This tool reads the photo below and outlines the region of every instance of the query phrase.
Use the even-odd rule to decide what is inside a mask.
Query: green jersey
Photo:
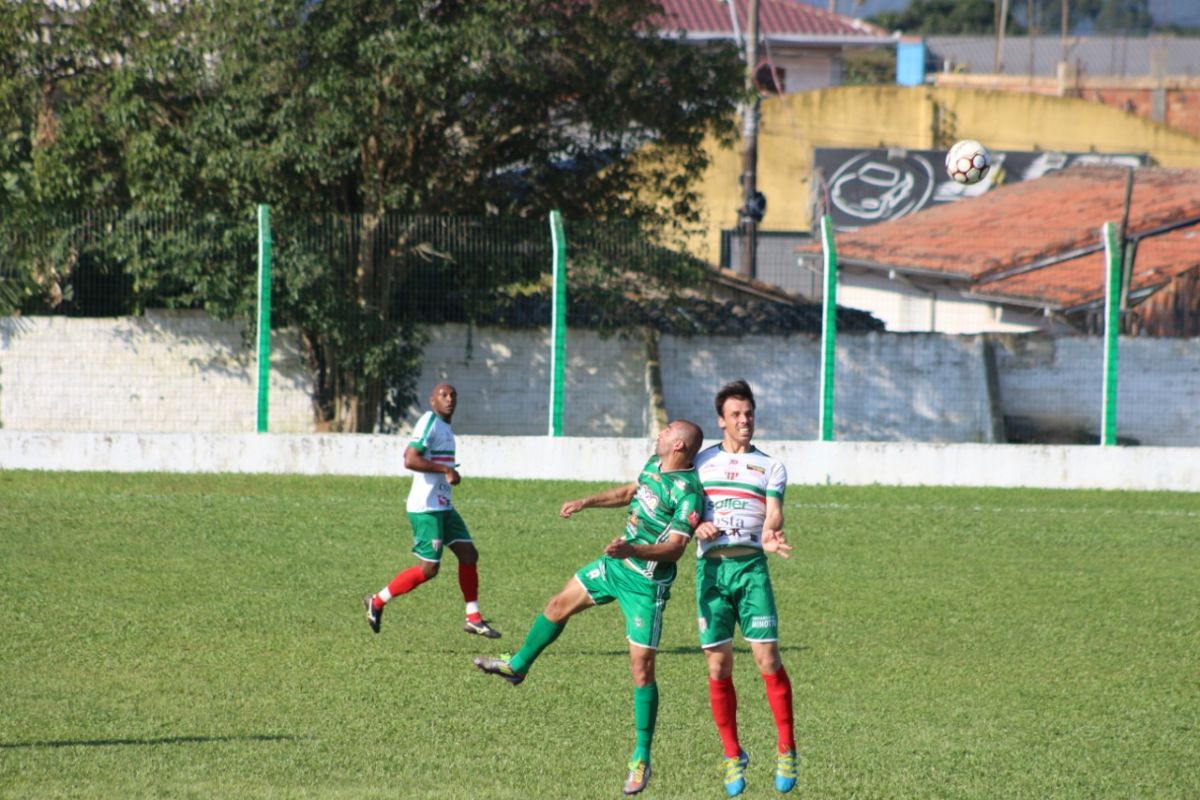
[[[659,456],[652,456],[639,475],[637,490],[630,506],[624,536],[625,540],[637,545],[651,545],[667,541],[674,533],[690,538],[694,529],[700,522],[704,499],[703,489],[697,474],[693,469],[662,472]],[[648,580],[667,585],[672,583],[676,574],[676,563],[665,563],[629,557],[624,562]]]

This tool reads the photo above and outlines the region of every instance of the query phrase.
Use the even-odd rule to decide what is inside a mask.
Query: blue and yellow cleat
[[[624,784],[623,791],[626,796],[633,795],[638,793],[645,789],[651,775],[651,768],[649,762],[641,759],[634,761],[630,761],[628,765],[628,773]]]
[[[749,760],[746,752],[742,750],[738,756],[725,758],[723,764],[725,789],[729,797],[735,797],[743,793],[746,787],[745,772]]]
[[[786,752],[778,754],[775,776],[775,787],[780,794],[790,792],[795,786],[798,775],[798,762],[795,750],[790,750]]]

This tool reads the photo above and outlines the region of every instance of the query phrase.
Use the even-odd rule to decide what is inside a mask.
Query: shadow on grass
[[[608,657],[621,657],[628,656],[628,648],[607,650],[571,648],[567,646],[551,646],[546,653],[570,653],[576,655]],[[658,648],[657,653],[661,656],[686,655],[696,655],[702,652],[698,644]],[[497,650],[496,646],[489,649],[485,647],[460,647],[444,648],[441,653],[451,655],[478,655]],[[812,650],[810,645],[781,645],[779,649],[781,654]],[[734,646],[734,653],[744,653],[748,657],[753,656],[750,647],[740,644]],[[510,647],[501,649],[519,649],[519,643]]]
[[[173,737],[75,740],[56,740],[25,742],[0,742],[0,749],[83,747],[129,746],[142,746],[168,744],[200,744],[230,742],[262,741],[266,742],[295,740],[302,737],[287,735],[245,735],[243,736],[177,736]]]

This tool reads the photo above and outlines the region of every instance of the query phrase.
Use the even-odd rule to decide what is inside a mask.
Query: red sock
[[[737,733],[736,711],[737,707],[737,699],[732,677],[721,679],[714,679],[709,677],[709,697],[713,718],[718,730],[726,757],[737,757],[741,751]]]
[[[411,591],[427,580],[426,576],[422,567],[418,565],[409,568],[397,574],[387,587],[389,593],[394,597],[404,594]],[[376,608],[381,608],[383,604],[377,594],[373,601]]]
[[[467,564],[459,563],[458,568],[459,582],[463,597],[468,606],[467,619],[472,622],[482,622],[482,617],[477,608],[479,580],[476,564]]]
[[[781,667],[775,674],[762,674],[766,688],[767,698],[776,724],[778,736],[778,747],[780,752],[795,751],[792,686],[785,669]]]

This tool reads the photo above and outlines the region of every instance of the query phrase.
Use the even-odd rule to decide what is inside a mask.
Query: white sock
[[[386,604],[392,599],[392,595],[386,586],[381,591],[376,594],[382,604]]]
[[[478,602],[466,602],[466,613],[468,616],[472,614],[476,614],[480,613],[479,608]]]

